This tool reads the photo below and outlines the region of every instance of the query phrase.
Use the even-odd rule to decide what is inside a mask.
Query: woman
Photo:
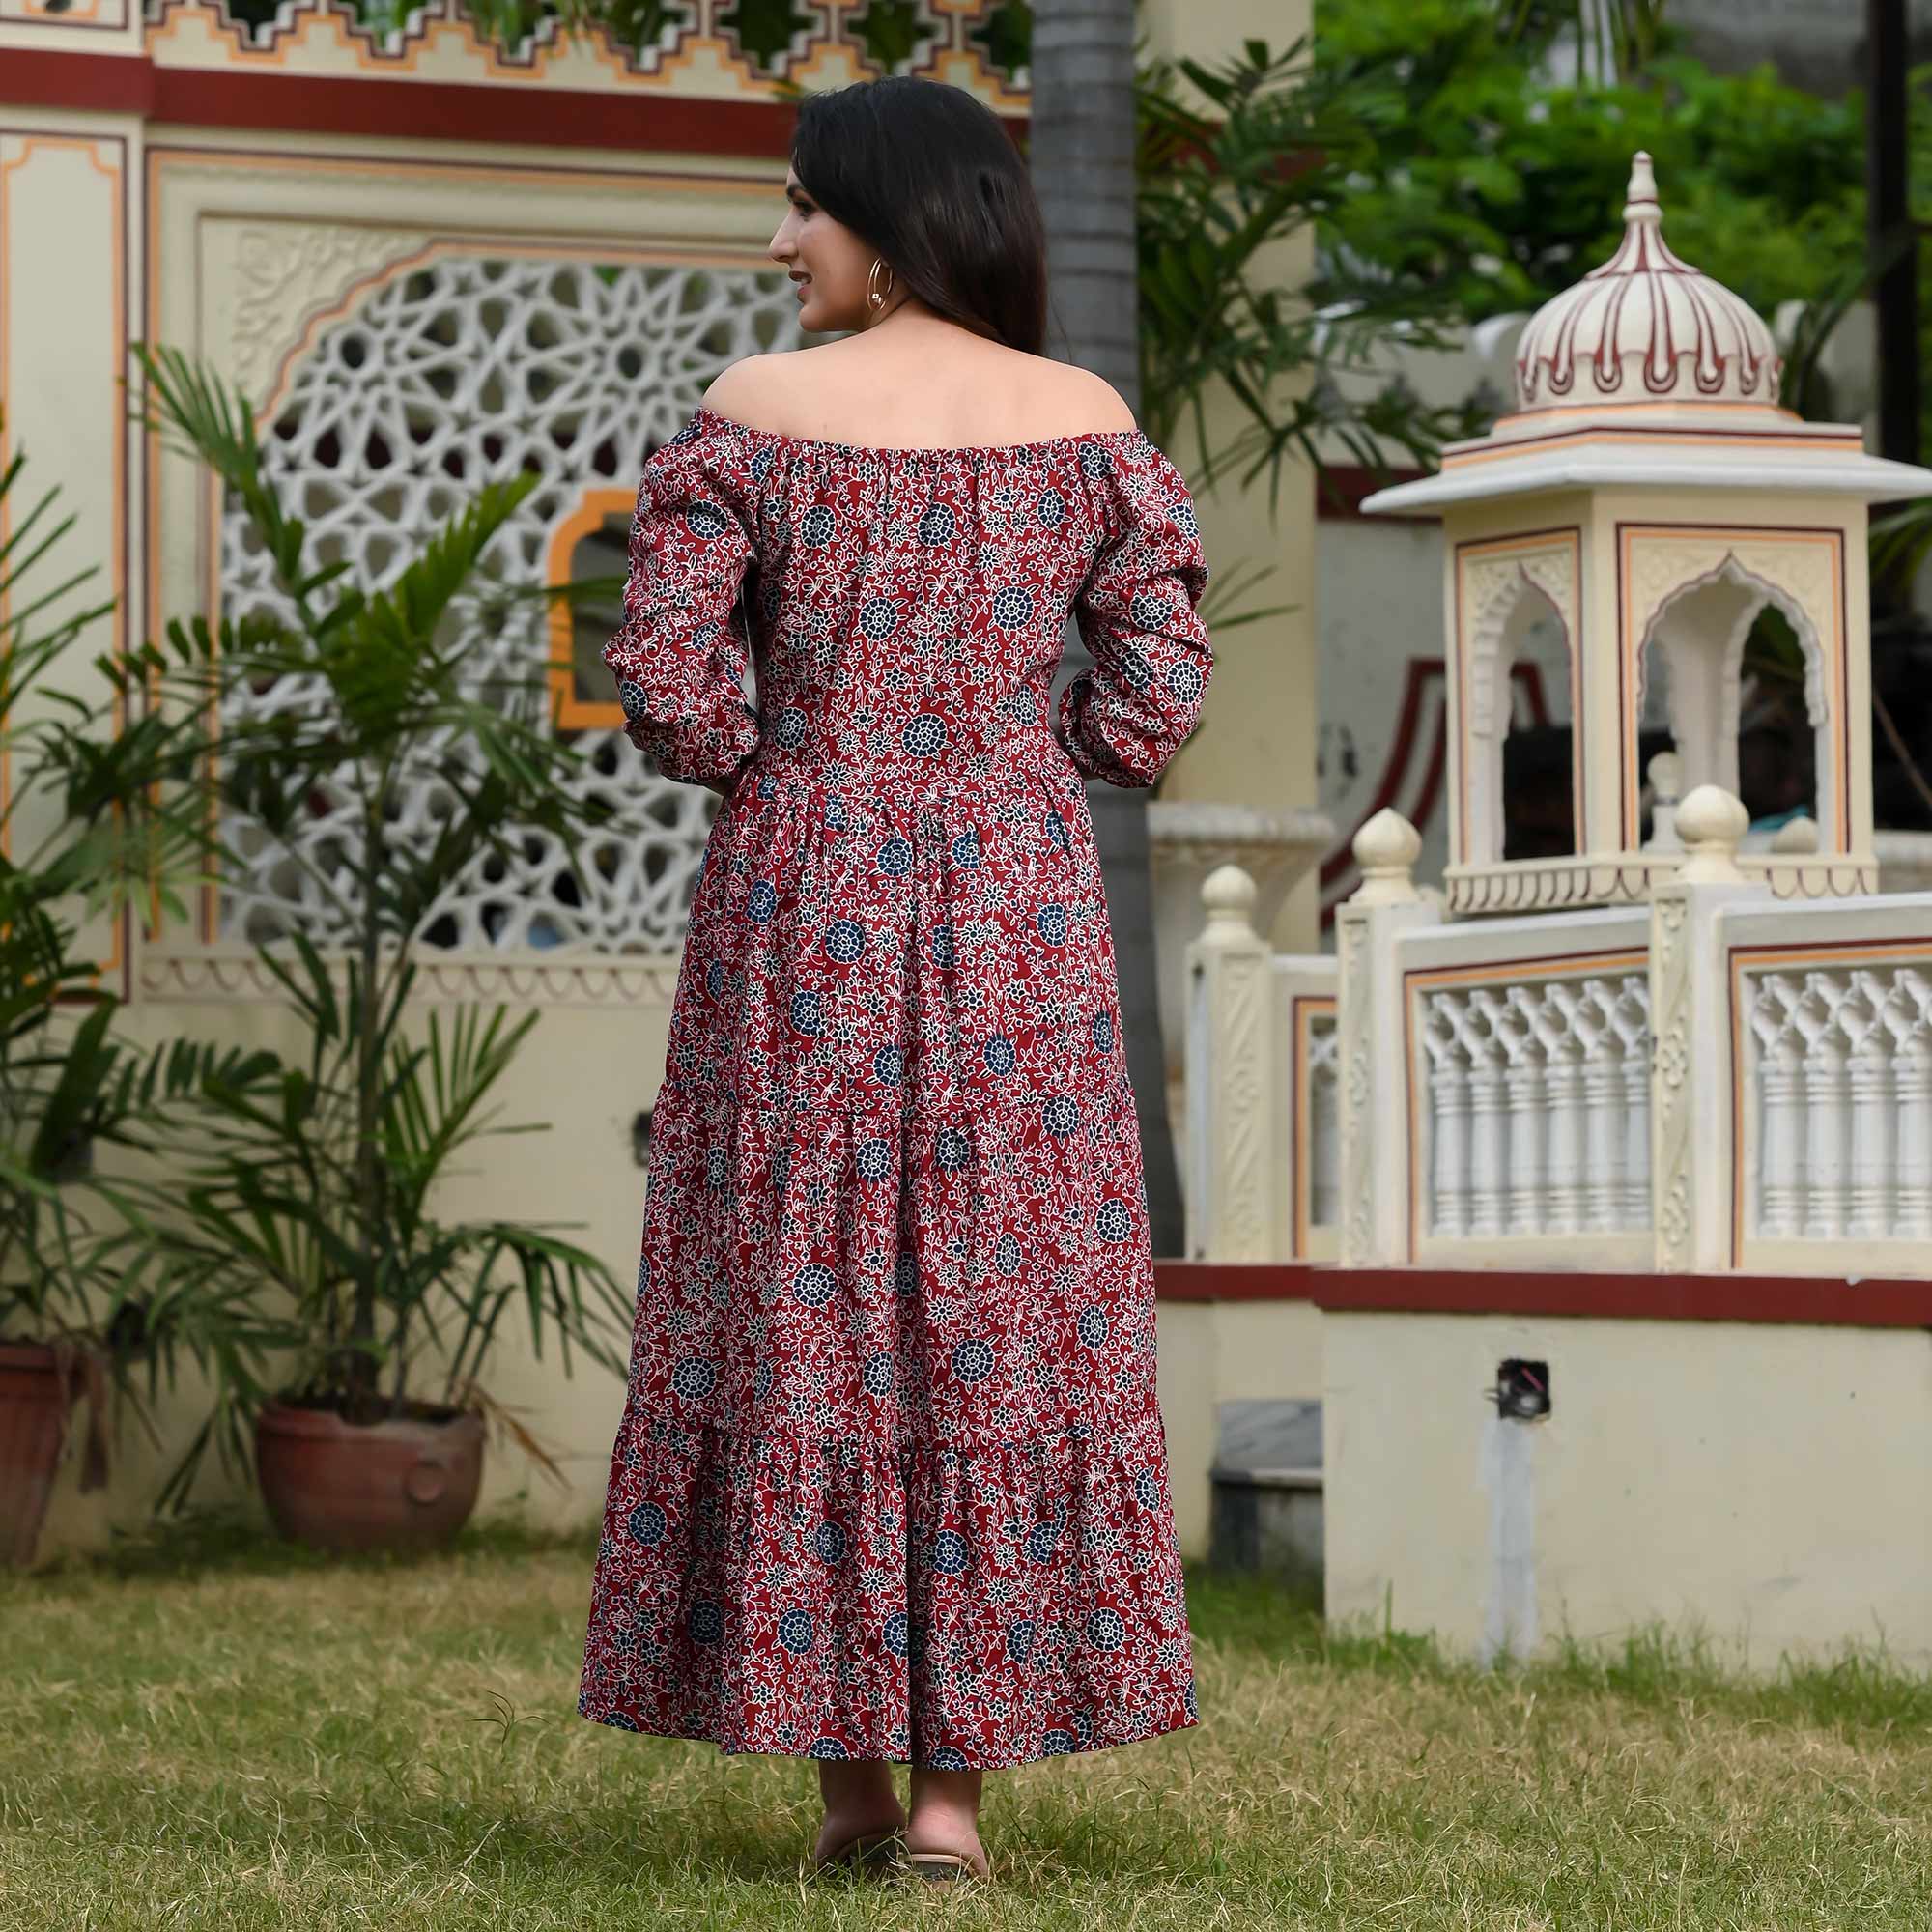
[[[950,85],[892,78],[805,99],[772,253],[797,282],[802,327],[844,339],[733,365],[644,469],[621,628],[606,649],[633,738],[668,776],[723,791],[696,887],[651,1137],[631,1384],[612,1461],[579,1708],[616,1727],[822,1760],[817,1865],[905,1860],[923,1876],[990,1875],[976,1825],[984,1770],[1153,1736],[1197,1722],[1191,1650],[1156,1394],[1152,1272],[1134,1104],[1120,1034],[1115,961],[1083,780],[1148,785],[1194,728],[1212,662],[1195,609],[1208,579],[1186,485],[1106,383],[1043,356],[1046,273],[1040,217],[1022,162],[991,111]],[[1096,663],[1048,705],[1069,608]],[[893,1787],[892,1763],[911,1763],[909,1819]]]

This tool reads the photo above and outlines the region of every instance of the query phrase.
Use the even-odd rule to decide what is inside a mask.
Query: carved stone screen
[[[587,574],[582,536],[603,535],[603,571],[611,568],[611,524],[624,528],[647,454],[679,428],[717,371],[744,355],[798,345],[795,304],[782,271],[602,263],[570,257],[488,259],[449,254],[403,268],[320,333],[284,386],[265,426],[265,464],[290,510],[307,523],[313,562],[347,561],[353,581],[372,590],[394,582],[421,538],[464,505],[482,482],[531,471],[541,480],[493,543],[475,591],[452,613],[451,630],[472,652],[475,691],[543,676],[554,650],[550,613],[540,599],[507,600],[492,590]],[[423,924],[426,942],[458,951],[566,947],[614,953],[664,952],[678,947],[715,795],[663,780],[625,738],[615,703],[566,708],[564,733],[581,754],[572,787],[616,806],[629,829],[585,842],[581,871],[554,836],[531,826],[513,840],[514,862],[481,854]],[[347,786],[324,786],[313,799],[298,856],[231,820],[226,829],[244,860],[219,892],[219,936],[253,940],[300,929],[324,946],[342,943],[348,923],[313,871],[351,895],[360,835]],[[473,751],[452,738],[405,776],[389,837],[427,850],[454,798],[445,773],[472,768]],[[224,614],[293,613],[232,499],[220,527]],[[231,699],[231,709],[260,717],[323,701],[323,692],[291,679]],[[589,640],[580,635],[570,655],[582,666]]]

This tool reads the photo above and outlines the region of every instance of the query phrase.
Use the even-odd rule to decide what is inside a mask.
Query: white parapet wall
[[[1649,907],[1445,923],[1395,862],[1384,866],[1379,896],[1344,907],[1339,997],[1341,1138],[1347,1264],[1833,1274],[1846,1270],[1932,1279],[1932,893],[1789,901],[1736,863],[1744,811],[1731,795],[1704,786],[1677,810],[1685,846],[1675,875],[1659,875]],[[1279,1085],[1278,1112],[1305,1104]]]

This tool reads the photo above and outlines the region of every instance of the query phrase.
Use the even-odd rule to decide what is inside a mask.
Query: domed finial
[[[1351,898],[1357,904],[1394,904],[1414,902],[1418,897],[1411,871],[1421,852],[1421,838],[1412,825],[1392,808],[1384,808],[1374,814],[1355,834],[1351,849],[1364,880]]]
[[[1639,151],[1634,156],[1623,215],[1627,223],[1641,221],[1659,224],[1662,218],[1652,158],[1647,152]]]
[[[1676,809],[1676,827],[1688,856],[1678,876],[1690,883],[1734,882],[1742,877],[1735,861],[1739,843],[1748,827],[1748,814],[1737,796],[1712,783],[1697,786]]]
[[[1233,923],[1245,927],[1249,924],[1258,895],[1257,883],[1240,866],[1231,863],[1222,865],[1207,875],[1201,887],[1201,895],[1209,926]]]

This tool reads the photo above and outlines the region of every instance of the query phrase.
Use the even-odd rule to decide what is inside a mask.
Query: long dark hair
[[[900,284],[939,315],[1015,349],[1043,355],[1046,329],[1047,267],[1043,220],[1025,163],[997,115],[969,92],[951,84],[910,76],[891,76],[806,96],[800,103],[790,161],[802,185],[818,205],[878,251]]]

